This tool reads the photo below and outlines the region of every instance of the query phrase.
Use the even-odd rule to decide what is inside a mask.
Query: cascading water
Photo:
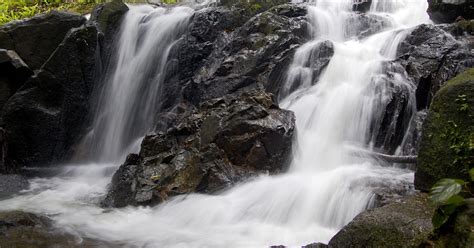
[[[352,0],[315,1],[307,8],[311,25],[312,40],[298,49],[288,72],[286,89],[280,106],[293,110],[297,118],[297,134],[294,156],[289,173],[277,176],[263,176],[214,196],[195,194],[177,197],[159,206],[148,208],[127,207],[123,209],[105,210],[97,206],[97,199],[102,198],[111,174],[103,171],[101,165],[73,166],[67,168],[69,177],[33,180],[31,189],[24,194],[1,202],[0,209],[20,209],[51,215],[58,226],[81,235],[138,247],[267,247],[274,244],[293,246],[303,245],[317,241],[326,242],[356,215],[373,204],[374,186],[393,187],[411,182],[414,176],[410,171],[380,166],[378,161],[367,157],[353,157],[350,147],[370,149],[374,133],[370,123],[377,122],[390,94],[383,72],[383,63],[394,58],[398,43],[403,37],[407,28],[428,21],[426,1],[401,0],[385,1],[374,0],[368,15],[383,17],[388,25],[361,38],[351,31],[359,24],[357,15],[351,12]],[[131,9],[124,23],[117,64],[108,82],[111,88],[106,91],[93,133],[99,138],[93,147],[105,157],[95,157],[96,161],[113,161],[123,156],[127,147],[151,128],[153,109],[158,104],[155,97],[159,92],[159,83],[163,75],[169,48],[179,36],[180,29],[192,12],[188,7],[169,10],[140,7]],[[320,48],[322,42],[331,43],[335,52],[319,77],[313,74],[312,51]],[[391,83],[412,87],[402,74],[390,78]],[[143,111],[136,110],[144,106]]]
[[[117,49],[116,63],[111,66],[107,73],[102,95],[100,99],[99,106],[92,130],[86,141],[90,143],[91,157],[94,161],[109,162],[120,162],[131,149],[130,145],[138,144],[141,137],[147,132],[152,131],[156,113],[159,109],[159,99],[162,83],[169,68],[168,61],[169,54],[172,47],[185,30],[189,19],[193,11],[190,7],[178,7],[170,10],[163,8],[154,8],[148,5],[133,7],[128,14],[122,28]]]

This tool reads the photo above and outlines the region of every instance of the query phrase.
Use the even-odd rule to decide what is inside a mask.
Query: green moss
[[[469,181],[469,170],[473,165],[473,158],[472,154],[474,141],[474,123],[473,119],[474,113],[474,68],[471,68],[446,83],[435,96],[431,106],[428,118],[425,124],[418,159],[418,163],[415,178],[415,186],[421,190],[428,191],[435,182],[442,178],[458,178]]]

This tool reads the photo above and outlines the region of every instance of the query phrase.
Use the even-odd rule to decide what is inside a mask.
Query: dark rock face
[[[67,13],[53,11],[47,14],[40,15],[21,21],[17,21],[11,22],[0,27],[0,48],[16,51],[26,64],[33,70],[39,69],[63,40],[70,29],[83,25],[87,21],[83,16]]]
[[[339,248],[346,247],[360,248],[377,247],[411,247],[416,248],[427,239],[432,230],[431,218],[434,212],[434,210],[429,201],[427,195],[421,194],[407,197],[399,202],[395,202],[382,207],[366,211],[360,214],[329,241],[329,247]]]
[[[99,31],[103,33],[107,37],[112,37],[119,30],[123,17],[129,9],[122,1],[118,0],[113,0],[113,1],[97,5],[92,12],[91,15],[90,21],[97,23]]]
[[[392,89],[391,97],[386,106],[380,123],[372,123],[374,146],[387,153],[393,154],[401,144],[403,154],[412,155],[417,154],[421,135],[420,124],[424,119],[423,113],[430,105],[434,95],[446,81],[455,76],[467,68],[474,66],[474,55],[470,52],[470,48],[445,31],[443,26],[425,25],[420,25],[413,30],[400,45],[397,53],[398,59],[393,62],[389,62],[384,65],[385,76],[380,80],[386,80]],[[415,99],[411,99],[412,88],[393,84],[394,75],[402,76],[407,80],[412,82],[415,89]],[[416,101],[416,109],[410,109],[410,101]],[[411,118],[414,113],[416,118]]]
[[[129,155],[126,162],[113,177],[111,188],[104,203],[106,206],[121,207],[128,205],[143,205],[156,204],[171,196],[195,192],[212,193],[228,187],[237,182],[262,173],[276,173],[283,170],[291,149],[291,141],[294,129],[295,119],[293,113],[278,108],[273,101],[271,94],[260,92],[252,92],[238,97],[229,97],[214,99],[204,102],[199,109],[185,112],[177,118],[175,127],[160,133],[146,136],[142,144],[140,154]]]
[[[474,66],[474,56],[470,50],[438,26],[430,25],[420,25],[412,31],[412,32],[401,44],[398,51],[399,61],[405,67],[408,74],[413,80],[417,88],[416,97],[417,95],[417,110],[425,109],[429,106],[434,95],[446,81],[457,75],[466,69]]]
[[[12,211],[10,212],[0,212],[0,244],[4,247],[60,247],[64,248],[95,247],[120,247],[120,245],[113,245],[93,240],[80,238],[56,229],[52,225],[52,221],[47,217],[19,211]]]
[[[100,46],[102,67],[106,68],[112,59],[112,55],[116,38],[119,34],[122,21],[129,9],[121,0],[114,0],[108,3],[98,4],[91,13],[90,22],[95,23],[97,27],[100,34],[99,39]]]
[[[19,192],[28,188],[29,184],[25,177],[18,175],[0,175],[0,200],[7,198]]]
[[[0,71],[2,71],[0,78],[0,110],[5,103],[26,81],[33,73],[30,69],[25,63],[18,55],[15,51],[10,50],[0,49]]]
[[[306,40],[306,34],[307,22],[305,16],[306,10],[303,6],[286,4],[272,8],[253,17],[246,8],[232,7],[231,9],[222,7],[201,10],[195,13],[189,25],[189,31],[175,47],[175,54],[178,71],[170,73],[164,87],[163,105],[165,109],[176,105],[180,98],[195,104],[228,94],[232,94],[259,88],[266,88],[272,93],[279,87],[282,81],[282,76],[291,60],[295,48]],[[177,99],[177,95],[182,95]]]
[[[474,116],[474,70],[472,68],[447,82],[436,95],[429,111],[427,120],[424,125],[415,178],[415,187],[420,190],[425,191],[429,191],[432,186],[437,181],[442,178],[458,178],[469,181],[469,169],[474,167],[472,149],[470,146],[474,132],[474,122],[472,116]]]
[[[97,44],[97,30],[95,26],[87,25],[72,30],[47,61],[5,104],[2,111],[1,125],[6,131],[6,138],[8,153],[7,162],[21,166],[44,166],[54,161],[56,162],[68,156],[72,146],[77,139],[86,120],[89,109],[89,97],[92,91],[94,79],[94,61]]]
[[[451,23],[455,21],[458,17],[462,17],[465,19],[474,19],[474,3],[470,0],[452,0],[448,1],[444,0],[428,0],[429,6],[428,11],[428,15],[429,13],[431,19],[436,23]]]

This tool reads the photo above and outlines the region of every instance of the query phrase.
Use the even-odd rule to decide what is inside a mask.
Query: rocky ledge
[[[123,207],[129,205],[154,205],[172,196],[195,192],[212,193],[226,188],[238,182],[263,173],[277,173],[283,170],[291,150],[291,143],[295,125],[295,117],[292,112],[280,109],[273,100],[271,94],[258,91],[253,91],[237,97],[228,97],[213,99],[205,102],[197,108],[189,110],[183,107],[173,112],[162,114],[162,119],[172,116],[173,127],[163,132],[146,136],[143,140],[139,154],[130,154],[125,162],[113,177],[109,193],[104,202],[104,206],[115,207]]]

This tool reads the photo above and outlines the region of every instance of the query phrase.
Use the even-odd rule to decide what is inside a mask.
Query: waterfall
[[[423,0],[399,0],[385,1],[373,0],[370,10],[365,15],[384,19],[384,26],[369,23],[370,32],[361,38],[353,30],[361,28],[361,16],[352,12],[352,0],[321,0],[311,2],[308,8],[309,31],[312,39],[296,51],[280,96],[281,107],[295,111],[297,122],[297,134],[290,172],[276,176],[262,176],[216,195],[193,194],[174,198],[155,207],[131,207],[120,209],[104,210],[96,205],[104,193],[111,174],[102,171],[102,163],[118,161],[141,135],[152,128],[154,112],[159,106],[160,85],[166,72],[168,52],[182,32],[193,10],[185,7],[167,9],[144,7],[132,8],[124,22],[118,49],[117,62],[107,75],[102,100],[90,138],[97,165],[73,166],[65,168],[71,177],[33,180],[30,193],[0,202],[0,210],[18,209],[51,215],[58,226],[81,235],[136,247],[267,247],[271,245],[284,245],[295,247],[315,242],[326,242],[359,213],[374,204],[374,191],[378,188],[409,187],[414,178],[411,171],[382,165],[370,157],[353,157],[350,148],[372,149],[375,129],[370,126],[380,121],[381,115],[391,93],[387,81],[412,90],[413,86],[402,74],[395,74],[389,80],[384,73],[384,63],[394,59],[398,45],[411,27],[429,21],[426,13],[427,3]],[[333,50],[327,65],[318,73],[314,73],[318,53],[325,47]]]
[[[121,28],[117,46],[116,62],[107,69],[103,89],[100,98],[99,105],[91,133],[86,137],[93,161],[120,163],[130,150],[137,150],[142,136],[153,129],[156,114],[160,107],[160,97],[163,81],[170,66],[168,63],[171,49],[186,29],[189,18],[193,12],[192,8],[184,7],[178,7],[170,9],[162,8],[154,8],[148,5],[130,6],[130,10],[126,15],[124,24]]]

